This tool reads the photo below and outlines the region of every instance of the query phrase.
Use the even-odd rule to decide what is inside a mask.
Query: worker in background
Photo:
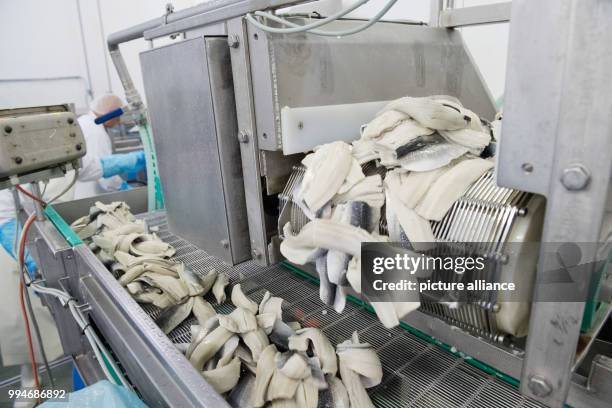
[[[75,188],[75,199],[92,196],[107,192],[123,190],[128,188],[127,183],[118,174],[142,171],[146,165],[143,151],[112,155],[112,143],[106,129],[118,125],[119,117],[110,120],[100,125],[94,123],[96,118],[123,107],[123,102],[118,96],[111,94],[104,94],[93,101],[90,106],[90,112],[82,116],[78,120],[86,142],[87,152],[83,159],[82,167]]]
[[[112,155],[111,140],[105,129],[118,124],[118,117],[100,126],[94,123],[95,118],[123,106],[121,99],[114,95],[106,94],[94,100],[91,105],[91,111],[78,119],[85,138],[87,151],[82,160],[82,167],[79,171],[75,185],[59,201],[65,201],[128,188],[125,182],[118,175],[125,173],[139,171],[145,169],[145,160],[143,151]],[[16,229],[19,227],[15,217],[14,197],[9,189],[0,190],[0,243],[4,250],[0,250],[0,348],[3,366],[21,365],[21,388],[26,389],[34,386],[25,336],[25,329],[19,304],[18,296],[19,272],[13,249]],[[33,308],[41,333],[47,358],[52,361],[60,357],[63,352],[55,324],[49,312],[41,303],[38,297],[30,292]],[[49,180],[43,200],[48,200],[64,190],[74,177],[73,169],[63,178]],[[26,257],[26,267],[33,278],[38,266],[29,254]],[[32,212],[33,204],[31,199],[20,193],[20,203]],[[34,339],[34,348],[38,363],[42,362],[39,347]],[[15,406],[30,406],[30,403],[16,403]]]

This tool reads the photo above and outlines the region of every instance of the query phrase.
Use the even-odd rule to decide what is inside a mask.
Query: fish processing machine
[[[405,316],[400,328],[386,330],[356,293],[342,315],[320,302],[314,273],[283,261],[279,248],[286,219],[298,226],[304,218],[291,200],[292,187],[301,176],[300,164],[305,152],[325,142],[356,139],[355,129],[369,121],[384,102],[404,96],[452,95],[486,120],[493,120],[496,112],[490,95],[456,27],[511,21],[504,115],[503,136],[496,147],[496,171],[484,175],[433,228],[437,241],[487,241],[499,251],[509,242],[598,242],[610,198],[612,110],[611,87],[612,47],[602,39],[612,36],[612,2],[600,0],[525,1],[455,9],[438,0],[433,0],[431,22],[381,21],[361,33],[344,37],[321,37],[310,34],[274,34],[259,29],[244,18],[248,12],[280,8],[300,2],[289,0],[215,0],[109,35],[109,50],[124,87],[130,108],[150,121],[166,210],[146,212],[138,191],[98,197],[102,201],[124,200],[178,250],[175,257],[197,272],[205,273],[212,267],[225,272],[257,302],[267,290],[286,300],[286,316],[319,326],[335,345],[355,331],[376,348],[385,369],[382,384],[370,391],[377,406],[495,406],[606,407],[612,405],[612,345],[602,331],[610,313],[606,302],[536,302],[531,305],[506,303],[494,297],[456,309],[424,301],[420,309]],[[134,388],[149,406],[222,406],[226,404],[172,344],[190,341],[189,322],[185,322],[166,337],[152,321],[160,310],[138,305],[66,224],[86,213],[93,200],[48,207],[48,220],[34,223],[35,253],[48,285],[66,288],[79,301]],[[73,356],[87,382],[101,377],[76,326],[57,306],[52,307],[66,353]],[[524,253],[509,260],[503,271],[537,298],[548,289],[537,280],[547,261],[537,253]],[[125,66],[119,44],[143,37],[152,44],[140,57],[147,103],[146,110]],[[335,30],[352,29],[363,22],[342,18],[328,25]],[[156,48],[155,40],[171,36],[175,41]],[[608,293],[610,282],[602,277],[599,292]],[[305,17],[297,14],[292,21],[303,24]]]

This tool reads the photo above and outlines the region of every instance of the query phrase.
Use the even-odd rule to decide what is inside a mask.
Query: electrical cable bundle
[[[343,17],[369,1],[370,0],[360,0],[346,9],[333,14],[330,16],[310,24],[301,25],[294,23],[268,12],[257,11],[253,14],[249,13],[246,15],[246,19],[258,28],[269,33],[284,34],[301,33],[305,32],[321,36],[338,37],[346,36],[358,33],[370,27],[379,21],[398,0],[389,0],[385,6],[373,17],[365,23],[354,28],[340,31],[333,31],[317,30],[316,28],[329,24]],[[289,28],[284,28],[272,27],[264,24],[253,16],[263,17],[281,24]]]
[[[26,287],[30,287],[37,293],[52,296],[58,299],[63,306],[67,307],[90,344],[105,376],[111,383],[124,386],[131,389],[130,385],[123,376],[112,358],[105,359],[109,354],[106,348],[76,304],[76,299],[64,291],[43,286],[37,282],[31,280],[25,265],[25,243],[29,229],[36,218],[36,214],[31,214],[25,222],[20,237],[18,228],[16,228],[14,249],[17,256],[20,272],[20,303],[26,330],[26,336],[28,344],[28,351],[33,372],[35,385],[39,391],[41,388],[30,328],[30,315],[51,386],[55,386],[53,380],[29,297]],[[72,182],[58,194],[47,202],[31,193],[18,184],[16,189],[31,199],[45,207],[61,197],[72,188],[78,178],[78,170],[76,170]],[[15,218],[17,223],[20,205],[18,195],[15,191],[14,197],[15,205]],[[108,371],[107,363],[113,368],[119,381]]]

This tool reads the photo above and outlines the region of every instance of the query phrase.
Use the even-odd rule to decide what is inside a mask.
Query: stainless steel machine
[[[297,217],[290,199],[291,185],[300,177],[298,165],[306,152],[322,142],[357,139],[359,125],[370,120],[383,102],[402,96],[451,95],[489,121],[496,115],[493,101],[456,27],[511,21],[511,30],[502,139],[498,145],[496,171],[481,178],[433,229],[437,240],[485,240],[469,233],[479,231],[497,248],[526,237],[547,242],[598,242],[606,211],[610,211],[609,185],[612,166],[612,88],[607,76],[612,70],[612,48],[604,40],[612,35],[612,3],[606,0],[516,1],[483,6],[453,9],[452,2],[433,1],[431,22],[380,22],[358,34],[341,38],[299,34],[269,34],[246,21],[246,12],[280,8],[300,1],[264,0],[216,0],[150,21],[109,36],[109,50],[122,80],[130,107],[142,116],[146,111],[125,67],[118,45],[143,36],[152,45],[140,57],[166,210],[141,214],[150,225],[160,226],[160,236],[178,248],[176,257],[196,271],[206,272],[211,266],[225,271],[257,301],[266,290],[287,300],[286,314],[320,326],[333,342],[344,340],[355,329],[376,348],[384,366],[383,384],[371,391],[374,403],[381,406],[547,406],[604,407],[612,404],[612,346],[601,331],[610,315],[607,303],[571,302],[535,302],[530,308],[508,307],[492,298],[456,311],[428,303],[404,318],[400,329],[386,330],[357,296],[340,316],[319,301],[311,273],[284,262],[279,251],[279,219]],[[159,311],[137,305],[85,245],[80,244],[61,224],[85,213],[87,202],[79,209],[56,206],[61,218],[36,224],[38,255],[49,283],[66,285],[86,307],[89,316],[141,396],[150,406],[221,406],[225,403],[171,344],[190,340],[187,321],[166,338],[151,320]],[[538,280],[551,261],[544,252],[511,260],[507,271],[521,275],[536,297],[551,289]],[[69,355],[83,354],[75,331],[63,341]],[[340,19],[328,26],[338,30],[355,27],[360,21]],[[156,48],[155,40],[169,35],[176,41]],[[468,228],[476,220],[489,220],[486,228]],[[604,277],[599,285],[603,294],[610,284]],[[300,24],[305,16],[292,16]]]
[[[73,106],[67,105],[48,106],[0,110],[0,127],[2,134],[0,141],[0,189],[7,188],[19,183],[25,183],[44,180],[51,178],[63,176],[67,171],[80,166],[80,159],[86,152],[85,140],[76,120]]]

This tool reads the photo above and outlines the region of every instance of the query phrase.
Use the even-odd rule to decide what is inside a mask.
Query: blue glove
[[[0,226],[0,243],[5,250],[16,260],[15,254],[13,252],[14,240],[15,238],[16,222],[14,218]],[[25,259],[25,263],[30,275],[33,280],[36,273],[37,268],[36,264],[26,249]]]
[[[137,172],[142,170],[146,167],[146,162],[144,152],[142,150],[123,154],[114,154],[101,158],[101,163],[103,171],[103,177],[107,178],[124,173],[131,172]]]

